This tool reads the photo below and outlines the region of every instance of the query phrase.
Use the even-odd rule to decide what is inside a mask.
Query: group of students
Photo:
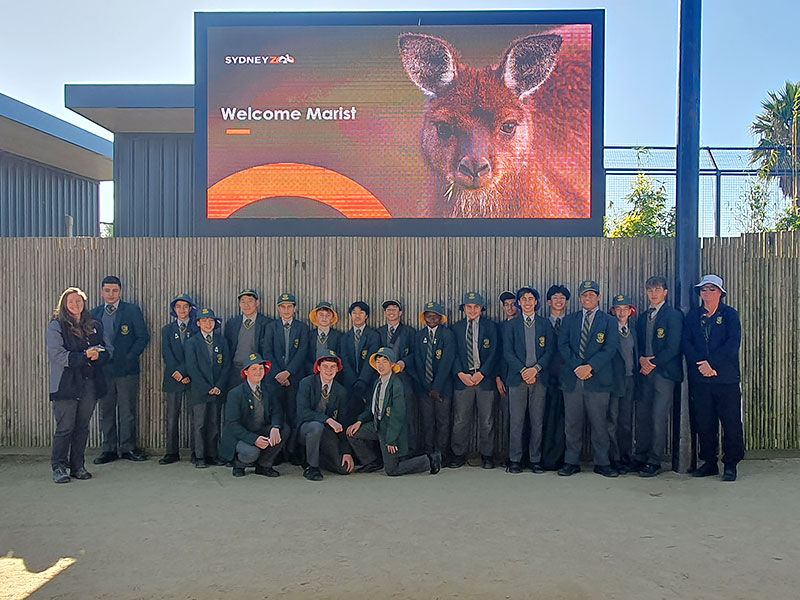
[[[723,427],[723,481],[734,481],[744,452],[738,352],[742,333],[737,312],[720,300],[727,294],[719,277],[707,274],[696,287],[702,303],[686,315],[667,305],[667,280],[653,276],[644,283],[649,307],[640,317],[628,295],[614,296],[608,313],[600,311],[601,287],[589,279],[578,286],[581,309],[567,315],[570,290],[558,284],[547,290],[548,317],[540,315],[540,292],[529,286],[499,294],[505,320],[499,324],[485,316],[486,302],[480,292],[466,292],[459,308],[464,317],[450,327],[444,306],[428,301],[419,315],[420,329],[403,322],[403,304],[393,298],[382,303],[384,325],[369,327],[370,305],[358,300],[348,307],[350,326],[345,332],[335,328],[341,318],[331,302],[319,302],[308,315],[311,328],[297,318],[297,299],[289,292],[277,297],[277,319],[263,315],[257,291],[244,288],[238,295],[240,313],[223,323],[210,308],[198,308],[186,293],[170,301],[171,322],[162,328],[167,442],[161,465],[179,461],[178,426],[182,404],[190,414],[192,459],[197,468],[228,464],[237,478],[252,466],[257,474],[277,478],[276,463],[281,460],[304,466],[304,478],[320,482],[324,470],[340,474],[383,470],[390,476],[464,466],[475,412],[482,468],[491,469],[500,459],[509,473],[556,471],[564,477],[578,473],[585,423],[589,422],[595,472],[608,478],[631,472],[648,478],[659,474],[667,443],[667,427],[677,384],[683,380],[685,355],[689,380],[691,419],[704,463],[692,473],[697,477],[718,474],[718,423]],[[89,313],[84,292],[70,287],[62,294],[46,335],[51,368],[51,398],[57,426],[53,446],[53,480],[59,483],[91,477],[83,464],[89,419],[98,398],[104,450],[94,461],[97,465],[118,459],[145,460],[147,455],[135,445],[138,385],[138,358],[150,339],[139,308],[121,301],[121,281],[112,275],[101,282],[102,304]],[[498,401],[504,429],[496,436]],[[495,450],[495,437],[507,452],[503,457]]]

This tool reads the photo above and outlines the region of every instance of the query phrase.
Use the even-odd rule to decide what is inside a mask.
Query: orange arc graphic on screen
[[[212,219],[225,219],[243,207],[263,199],[279,197],[296,197],[309,198],[330,206],[348,218],[391,218],[391,214],[376,197],[362,186],[349,178],[331,170],[316,166],[294,163],[278,163],[252,167],[233,174],[219,181],[208,189],[207,218]]]
[[[251,129],[243,128],[229,128],[224,131],[228,135],[251,135]]]

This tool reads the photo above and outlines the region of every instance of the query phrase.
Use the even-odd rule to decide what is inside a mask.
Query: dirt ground
[[[381,473],[343,477],[328,474],[320,484],[303,480],[299,466],[280,465],[281,478],[269,479],[252,474],[236,480],[224,466],[197,470],[186,460],[170,466],[122,461],[102,466],[89,465],[95,479],[53,485],[47,456],[16,456],[0,455],[0,554],[22,558],[29,571],[43,571],[61,559],[76,560],[29,597],[68,599],[140,599],[404,598],[638,599],[787,599],[800,598],[800,459],[750,460],[741,464],[739,481],[732,484],[669,473],[651,480],[628,475],[611,481],[589,471],[565,479],[552,473],[514,475],[472,467],[390,479]],[[0,569],[0,598],[10,597],[23,578]]]

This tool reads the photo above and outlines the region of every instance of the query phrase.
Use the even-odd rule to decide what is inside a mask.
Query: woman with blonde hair
[[[87,295],[77,287],[69,287],[61,294],[46,332],[46,345],[50,368],[50,398],[56,425],[54,436],[51,462],[53,473],[52,478],[55,483],[67,483],[73,478],[83,480],[91,478],[91,474],[85,469],[85,450],[89,434],[89,423],[97,401],[107,391],[102,366],[108,359],[103,343],[103,325],[91,316],[86,305]]]

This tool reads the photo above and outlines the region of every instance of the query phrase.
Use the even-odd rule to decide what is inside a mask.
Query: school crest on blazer
[[[720,325],[723,323],[723,318],[721,315],[717,317],[716,322],[719,326]]]
[[[546,343],[546,339],[545,336],[540,336],[539,339],[539,346],[543,348],[544,348]]]
[[[129,326],[127,325],[122,325],[120,331],[122,335],[128,335],[130,331]]]
[[[440,360],[442,356],[442,350],[437,348],[435,356],[437,360]]]
[[[367,358],[368,351],[365,348],[361,353],[361,359],[363,360]]]
[[[483,341],[483,347],[486,349],[490,348],[491,343],[489,338],[485,338]]]
[[[299,338],[295,338],[293,344],[295,349],[297,349],[299,348],[299,344],[300,342]]]
[[[658,339],[663,339],[665,336],[665,329],[663,328],[658,328],[656,332],[656,335]]]
[[[601,332],[597,334],[596,339],[597,342],[602,344],[605,340],[605,333],[603,332]]]

